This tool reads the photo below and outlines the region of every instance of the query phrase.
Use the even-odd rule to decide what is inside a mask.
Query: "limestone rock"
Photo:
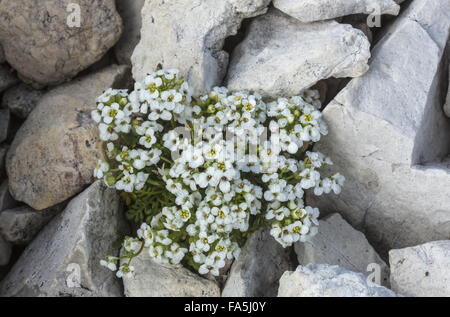
[[[132,278],[123,278],[125,294],[128,297],[216,297],[220,296],[220,289],[216,283],[201,277],[185,268],[180,265],[161,265],[156,263],[149,257],[148,253],[144,251],[143,253],[134,259],[131,265],[135,267],[135,276]]]
[[[0,143],[6,140],[8,136],[10,120],[10,113],[9,109],[0,109]]]
[[[106,269],[100,265],[100,260],[107,255],[118,255],[119,250],[114,248],[114,242],[120,233],[124,233],[124,227],[125,223],[119,197],[113,189],[107,189],[99,180],[72,200],[64,211],[53,219],[27,248],[0,285],[0,296],[44,297],[49,296],[121,296],[122,292],[120,284],[114,273]]]
[[[214,86],[221,84],[227,69],[228,61],[228,55],[222,48],[227,37],[236,34],[243,19],[248,18],[264,13],[271,0],[224,0],[220,1],[212,0],[180,1],[176,0],[147,0],[142,10],[142,26],[141,39],[132,56],[133,74],[135,80],[141,80],[149,73],[155,70],[159,64],[164,68],[178,68],[188,81],[193,89],[194,94],[198,95],[205,92]]]
[[[324,109],[324,119],[328,122],[330,133],[314,149],[333,157],[334,165],[327,171],[331,173],[339,171],[347,178],[340,196],[329,195],[318,198],[311,195],[307,197],[309,204],[319,207],[322,212],[334,212],[338,210],[344,214],[344,218],[357,229],[363,229],[370,243],[386,256],[388,250],[448,238],[450,234],[450,195],[446,188],[450,188],[450,166],[440,163],[450,152],[450,123],[442,112],[442,71],[441,63],[450,28],[450,1],[412,1],[407,9],[388,30],[387,34],[374,48],[370,69],[363,77],[352,80],[340,94]],[[409,47],[401,55],[397,53],[405,47]]]
[[[7,90],[4,94],[2,101],[2,106],[5,108],[9,108],[12,113],[23,119],[27,117],[35,107],[38,102],[44,93],[44,91],[35,89],[28,85],[24,84],[20,84]]]
[[[280,286],[278,294],[279,297],[396,297],[395,293],[385,287],[369,284],[366,277],[362,274],[353,272],[337,266],[332,266],[324,264],[312,264],[305,266],[300,266],[293,272],[285,272],[280,280]]]
[[[330,21],[305,24],[275,9],[271,9],[267,14],[253,20],[250,25],[247,36],[236,48],[233,53],[227,78],[228,88],[232,90],[241,90],[256,91],[264,95],[274,97],[281,96],[285,97],[298,94],[303,90],[312,86],[319,81],[331,77],[359,77],[369,69],[367,63],[370,56],[370,44],[364,34],[348,25],[340,24],[334,21]]]
[[[394,0],[274,0],[274,6],[280,10],[304,23],[327,20],[354,14],[370,14],[374,12],[383,14],[398,15],[400,7]]]
[[[117,2],[117,9],[123,20],[124,28],[123,33],[121,37],[114,48],[116,58],[120,64],[131,65],[131,57],[135,48],[139,42],[142,23],[141,14],[141,10],[146,0],[121,0]]]
[[[328,263],[326,264],[337,265],[343,268],[368,275],[373,272],[373,268],[368,266],[373,263],[379,265],[381,275],[378,283],[384,286],[389,286],[389,269],[385,262],[381,259],[362,233],[356,230],[350,225],[338,214],[334,214],[324,219],[320,220],[319,231],[317,235],[313,237],[311,241],[303,243],[295,243],[295,249],[300,265]]]
[[[13,74],[10,68],[5,65],[0,65],[0,92],[1,92],[9,88],[17,83],[18,81],[17,77]]]
[[[1,183],[0,188],[0,213],[3,211],[14,207],[17,206],[17,202],[14,200],[10,194],[8,186],[8,181],[6,180]]]
[[[74,1],[70,0],[43,0],[39,1],[18,0],[14,1],[1,1],[0,6],[0,42],[4,48],[6,59],[12,67],[18,71],[22,78],[44,85],[55,85],[73,77],[78,73],[101,58],[118,40],[122,31],[122,24],[121,19],[116,10],[114,0],[97,1],[83,0]],[[80,16],[80,25],[76,26],[78,12]]]
[[[427,243],[419,246],[389,251],[389,259],[392,272],[391,279],[392,289],[398,293],[407,296],[430,297],[450,297],[450,240],[444,240]]]
[[[64,205],[57,205],[57,206],[41,211],[37,211],[27,206],[23,206],[12,209],[5,210],[0,213],[0,235],[7,241],[16,245],[25,245],[32,241],[33,239],[50,220],[63,209]]]
[[[222,297],[271,297],[276,296],[278,288],[278,283],[280,278],[285,271],[293,269],[293,265],[290,259],[290,248],[284,249],[270,234],[268,229],[257,231],[250,236],[242,250],[239,258],[234,261],[224,288],[222,292]]]
[[[41,210],[55,205],[66,200],[79,192],[94,181],[93,171],[98,160],[104,157],[102,145],[98,135],[98,127],[91,118],[90,112],[95,108],[96,98],[106,89],[110,87],[126,87],[125,83],[129,78],[129,69],[125,66],[112,66],[99,72],[56,88],[43,96],[31,115],[19,130],[8,152],[6,163],[11,193],[17,200],[25,202],[34,209]]]
[[[8,264],[11,256],[12,250],[12,246],[8,242],[4,241],[2,237],[0,235],[0,266],[4,266]]]

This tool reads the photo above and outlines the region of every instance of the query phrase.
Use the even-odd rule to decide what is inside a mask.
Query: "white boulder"
[[[320,22],[305,24],[275,9],[271,9],[267,14],[253,20],[249,27],[247,36],[235,49],[232,56],[226,82],[230,90],[240,90],[257,91],[263,95],[272,97],[297,95],[303,90],[309,88],[321,80],[332,77],[359,77],[368,70],[368,61],[370,57],[370,44],[363,32],[350,26],[332,21]]]
[[[338,266],[332,266],[324,264],[313,264],[305,266],[300,266],[293,272],[285,272],[280,280],[280,285],[278,297],[396,297],[395,293],[384,287],[371,284],[363,274],[352,272]]]
[[[295,249],[300,265],[327,263],[331,265],[337,265],[343,268],[375,277],[374,282],[384,286],[389,286],[389,268],[369,243],[362,232],[356,230],[350,225],[338,214],[334,214],[321,220],[320,221],[318,234],[309,241],[304,243],[295,243]]]
[[[383,14],[398,15],[400,7],[394,0],[274,0],[274,6],[280,10],[304,23],[333,19],[336,18],[354,14],[370,14],[374,13]]]
[[[432,242],[417,246],[402,249],[392,250],[389,253],[389,259],[391,267],[391,283],[393,291],[406,296],[433,297],[450,297],[450,240]]]
[[[327,172],[341,172],[347,180],[341,194],[322,197],[308,196],[309,204],[319,207],[322,212],[340,211],[355,228],[363,230],[371,244],[386,255],[388,250],[436,240],[447,239],[450,235],[450,193],[446,189],[450,188],[450,165],[442,162],[450,152],[450,123],[443,113],[441,91],[443,72],[441,63],[450,28],[450,1],[432,1],[416,0],[411,3],[372,51],[373,57],[369,71],[361,78],[353,79],[339,95],[325,108],[323,115],[329,126],[330,133],[314,149],[333,156],[334,165]]]
[[[142,80],[147,74],[156,70],[159,64],[164,68],[178,68],[188,81],[196,95],[204,93],[214,86],[221,84],[227,69],[228,61],[228,55],[222,48],[227,37],[236,34],[243,19],[248,18],[264,13],[271,0],[205,0],[189,1],[167,0],[147,0],[142,10],[142,24],[141,39],[132,56],[133,74],[136,81]]]

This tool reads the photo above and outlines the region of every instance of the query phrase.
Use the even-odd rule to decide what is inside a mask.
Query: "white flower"
[[[107,260],[102,260],[100,261],[100,265],[106,267],[110,270],[113,271],[117,271],[117,264],[119,260],[119,258],[117,257],[109,256],[108,255]]]
[[[139,143],[149,149],[150,148],[157,142],[154,131],[152,128],[148,128],[144,136],[143,136],[139,139]]]
[[[94,177],[99,178],[97,179],[102,179],[109,170],[109,164],[106,162],[99,160],[96,167],[94,171]]]
[[[116,274],[117,277],[120,278],[132,278],[134,277],[135,267],[128,264],[122,264],[124,265],[120,266],[119,270]]]
[[[123,119],[125,115],[123,111],[121,109],[120,111],[120,106],[118,103],[114,103],[110,106],[106,106],[102,109],[102,113],[103,121],[107,124],[111,124],[114,120],[119,119]]]
[[[134,187],[136,180],[136,176],[133,174],[129,174],[125,173],[121,179],[117,182],[115,186],[117,190],[122,190],[126,192],[133,192]]]

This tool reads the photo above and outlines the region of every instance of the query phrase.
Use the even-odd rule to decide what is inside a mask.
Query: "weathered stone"
[[[304,23],[327,20],[354,14],[364,13],[365,14],[371,14],[375,12],[381,14],[399,15],[400,6],[393,0],[274,0],[274,6],[278,9]]]
[[[388,250],[448,238],[450,234],[450,196],[446,188],[450,188],[450,166],[439,162],[450,154],[450,123],[442,111],[442,70],[441,63],[450,28],[450,1],[413,1],[374,49],[369,72],[360,78],[352,80],[340,94],[323,110],[324,118],[329,124],[330,134],[319,143],[315,150],[331,155],[335,164],[327,170],[331,173],[338,171],[345,175],[347,180],[340,196],[330,195],[318,198],[311,195],[307,197],[309,204],[319,207],[324,212],[340,211],[355,228],[362,229],[373,246],[386,255]],[[401,55],[397,53],[407,46]]]
[[[102,145],[98,135],[98,127],[91,118],[90,112],[94,109],[96,98],[106,89],[110,87],[126,87],[126,83],[130,77],[128,66],[113,66],[99,72],[56,88],[43,96],[36,107],[18,132],[8,152],[6,163],[11,193],[17,200],[25,202],[34,209],[41,210],[55,205],[66,200],[79,192],[94,181],[93,171],[98,160],[104,157]]]
[[[9,127],[10,123],[10,113],[9,109],[0,109],[0,143],[6,140],[8,136]]]
[[[13,74],[10,68],[5,65],[0,65],[0,92],[1,92],[9,88],[14,85],[18,82],[18,78]]]
[[[356,273],[337,266],[332,266],[325,264],[312,264],[305,266],[300,266],[293,272],[285,272],[280,280],[280,286],[278,294],[279,297],[396,297],[395,293],[384,287],[368,283],[367,278],[361,273]]]
[[[5,174],[5,162],[6,154],[8,150],[9,146],[5,144],[0,144],[0,184]]]
[[[276,296],[278,288],[278,283],[280,278],[285,271],[293,269],[295,267],[290,259],[290,248],[284,249],[270,234],[268,229],[257,231],[250,236],[242,250],[240,256],[233,264],[224,288],[222,292],[222,297],[271,297]]]
[[[446,101],[444,107],[444,111],[447,116],[450,117],[450,65],[449,68],[448,85],[448,89]],[[450,48],[450,40],[449,42],[449,50]],[[450,58],[449,60],[449,63],[450,64]]]
[[[44,93],[44,91],[35,89],[28,85],[24,84],[20,84],[7,90],[3,95],[2,104],[3,108],[9,108],[11,112],[21,118],[26,118],[29,114],[33,110]]]
[[[125,233],[125,223],[119,197],[113,189],[107,189],[99,180],[72,200],[64,211],[53,219],[27,248],[0,285],[0,296],[31,296],[35,297],[54,296],[121,296],[122,292],[120,284],[114,273],[106,269],[100,265],[100,260],[107,255],[118,255],[119,250],[114,247],[114,243],[119,235]]]
[[[0,266],[4,266],[8,264],[9,263],[12,251],[12,246],[0,236]]]
[[[141,14],[142,8],[146,0],[121,0],[117,2],[117,9],[123,20],[124,27],[122,35],[114,49],[117,60],[121,64],[131,65],[131,57],[135,48],[139,42],[142,23]]]
[[[381,273],[380,280],[375,282],[385,286],[389,286],[389,269],[385,262],[381,259],[362,233],[356,230],[352,227],[338,214],[334,214],[324,219],[320,220],[319,233],[308,242],[295,244],[295,250],[297,254],[300,265],[315,264],[322,264],[337,265],[343,268],[368,275],[374,271],[370,265],[375,264],[379,265],[380,271],[375,273]]]
[[[132,56],[133,75],[136,80],[141,80],[149,73],[157,69],[159,64],[164,68],[178,68],[187,79],[196,95],[204,93],[214,86],[221,84],[227,69],[228,61],[228,55],[222,48],[227,37],[236,34],[243,19],[255,16],[264,13],[271,0],[224,0],[220,1],[212,0],[180,1],[174,0],[147,0],[142,10],[142,25],[141,40]]]
[[[3,211],[14,207],[17,206],[17,202],[13,199],[9,191],[8,185],[8,181],[6,180],[1,183],[0,188],[0,213]]]
[[[37,211],[27,206],[23,206],[12,209],[5,210],[0,213],[0,235],[7,241],[16,245],[25,245],[32,241],[33,239],[50,220],[64,208],[65,205],[61,204],[42,211]]]
[[[54,85],[69,79],[101,58],[118,40],[122,31],[121,19],[116,10],[114,0],[97,1],[85,0],[79,0],[75,2],[71,0],[43,0],[39,1],[18,0],[14,1],[1,1],[0,6],[0,40],[5,52],[6,60],[20,73],[21,77],[45,85]],[[76,25],[78,12],[80,25]]]
[[[135,268],[135,276],[132,278],[123,278],[125,294],[128,297],[216,297],[220,296],[220,289],[216,283],[201,277],[185,268],[180,265],[163,265],[155,263],[150,257],[147,252],[143,252],[142,254],[132,260],[132,264]]]
[[[391,279],[392,289],[398,293],[407,296],[432,297],[450,297],[450,240],[445,240],[441,241],[436,241],[413,247],[389,251],[389,259],[392,272]]]
[[[275,9],[271,9],[267,14],[253,20],[250,25],[247,36],[236,48],[233,53],[227,79],[228,88],[232,90],[241,90],[256,91],[264,95],[275,97],[280,96],[290,96],[298,94],[303,90],[312,86],[320,80],[332,77],[359,77],[369,69],[367,63],[370,56],[370,44],[364,34],[348,25],[340,24],[334,21],[330,21],[305,24]]]

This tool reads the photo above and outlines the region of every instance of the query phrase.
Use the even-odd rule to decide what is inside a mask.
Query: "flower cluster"
[[[99,124],[100,138],[105,141],[108,162],[100,162],[93,174],[119,191],[127,204],[129,219],[142,223],[135,237],[127,237],[123,244],[123,252],[120,257],[110,257],[100,263],[116,272],[119,277],[132,276],[134,271],[131,260],[142,252],[147,252],[153,260],[160,263],[185,264],[202,274],[219,275],[226,264],[238,256],[248,234],[264,226],[271,226],[271,235],[285,248],[299,241],[305,241],[317,232],[319,210],[304,204],[304,191],[311,189],[317,195],[339,193],[345,179],[339,174],[323,178],[318,170],[333,163],[321,153],[307,151],[308,147],[328,132],[319,110],[320,104],[317,92],[310,90],[289,99],[283,98],[267,103],[260,95],[243,92],[230,92],[225,88],[214,88],[209,94],[193,99],[188,85],[176,70],[159,70],[136,84],[133,92],[109,89],[97,99],[97,108],[91,116]]]

